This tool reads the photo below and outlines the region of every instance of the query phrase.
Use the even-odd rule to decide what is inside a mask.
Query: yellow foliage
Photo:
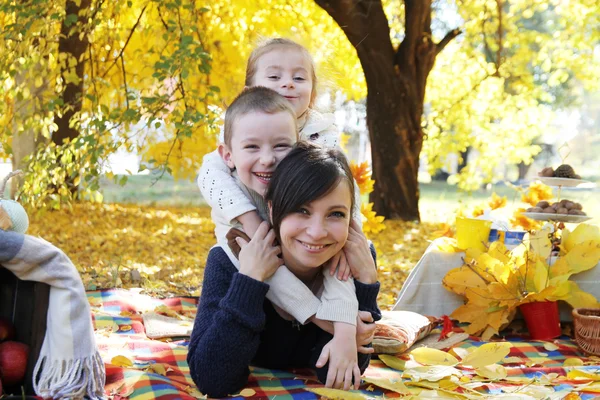
[[[512,226],[520,227],[524,230],[528,231],[537,230],[542,226],[542,222],[530,219],[521,214],[527,210],[524,208],[518,208],[514,213],[512,218],[510,222]]]
[[[362,229],[365,234],[372,233],[378,233],[385,229],[385,224],[383,224],[384,218],[383,216],[377,216],[375,211],[372,211],[373,203],[364,204],[364,202],[361,206],[361,213],[363,217],[363,225]]]
[[[460,321],[470,323],[466,330],[469,334],[481,334],[487,339],[512,320],[517,307],[522,304],[537,301],[565,301],[573,307],[598,307],[600,303],[591,295],[581,290],[575,282],[569,281],[570,275],[593,268],[600,260],[600,240],[590,240],[578,243],[562,256],[550,267],[546,261],[550,253],[549,231],[544,230],[533,234],[509,253],[502,243],[495,242],[484,252],[467,249],[465,264],[461,267],[450,270],[443,279],[443,284],[447,289],[465,297],[466,304],[456,309],[450,316]]]
[[[375,181],[370,178],[372,174],[368,162],[364,162],[359,164],[352,162],[350,165],[353,177],[358,185],[361,195],[368,194],[372,192]]]
[[[522,201],[531,205],[532,206],[536,206],[539,201],[546,200],[553,198],[552,188],[546,185],[539,181],[537,181],[530,184],[526,192],[522,196]]]

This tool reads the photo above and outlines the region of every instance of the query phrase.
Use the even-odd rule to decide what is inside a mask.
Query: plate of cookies
[[[554,186],[575,187],[585,183],[590,183],[589,181],[581,179],[581,176],[577,174],[571,166],[567,164],[563,164],[555,169],[551,167],[547,167],[538,173],[538,179],[547,185]]]
[[[565,199],[552,203],[544,200],[537,203],[535,207],[528,208],[522,215],[535,220],[544,221],[554,221],[576,223],[583,222],[591,219],[582,209],[581,204],[567,199]]]

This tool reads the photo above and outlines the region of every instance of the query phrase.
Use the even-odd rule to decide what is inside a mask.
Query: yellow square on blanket
[[[437,319],[433,317],[427,317],[417,313],[408,311],[383,311],[381,320],[376,322],[376,328],[373,341],[373,347],[376,354],[396,354],[404,352],[408,349],[417,341],[427,336],[436,324]]]

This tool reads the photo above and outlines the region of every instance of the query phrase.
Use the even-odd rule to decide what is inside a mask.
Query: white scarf
[[[104,399],[105,368],[95,342],[90,310],[83,285],[78,272],[70,260],[62,251],[43,239],[15,232],[0,230],[0,265],[13,272],[19,279],[47,283],[50,287],[49,304],[47,316],[47,328],[41,351],[34,370],[34,379],[33,386],[36,393],[44,398],[61,399],[81,399],[85,396],[90,399]]]

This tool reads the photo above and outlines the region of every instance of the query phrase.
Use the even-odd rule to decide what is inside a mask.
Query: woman
[[[312,324],[301,326],[294,324],[284,312],[275,308],[265,297],[269,287],[264,281],[283,263],[314,292],[319,294],[322,287],[322,267],[343,248],[355,280],[356,292],[360,310],[369,312],[375,321],[381,318],[376,302],[379,286],[373,252],[362,232],[350,223],[354,201],[354,182],[345,156],[339,150],[325,150],[313,145],[301,142],[282,161],[273,174],[266,197],[271,210],[272,230],[264,222],[249,243],[240,237],[239,272],[221,247],[215,247],[210,251],[206,265],[202,293],[189,347],[188,360],[191,374],[200,391],[212,397],[220,397],[237,392],[247,383],[250,365],[272,368],[315,367],[318,378],[328,386],[349,388],[352,382],[358,387],[361,375],[369,364],[370,354],[358,354],[358,368],[351,368],[340,376],[328,375],[327,360],[334,355],[329,343],[333,335]],[[356,340],[363,345],[364,336]],[[273,245],[276,239],[280,246]]]

